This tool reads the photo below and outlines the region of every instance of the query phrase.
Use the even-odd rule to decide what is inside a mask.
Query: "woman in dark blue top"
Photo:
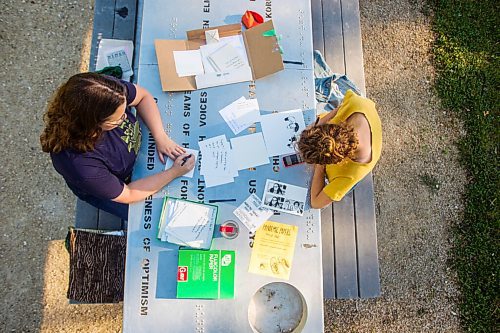
[[[173,180],[194,168],[194,158],[189,158],[185,164],[181,166],[185,150],[168,137],[164,130],[158,108],[151,94],[145,89],[130,83],[94,73],[81,73],[73,76],[57,90],[49,104],[44,116],[45,128],[40,138],[43,151],[49,152],[56,171],[62,175],[71,190],[81,199],[95,206],[118,216],[126,221],[128,214],[128,204],[141,200],[156,192]],[[170,169],[129,183],[130,177],[141,142],[141,133],[138,121],[128,107],[136,107],[137,113],[148,127],[155,140],[160,162],[165,163],[164,154],[176,161]]]

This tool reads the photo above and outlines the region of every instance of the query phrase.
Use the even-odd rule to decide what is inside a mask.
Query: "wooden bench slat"
[[[313,48],[320,51],[323,55],[325,53],[324,40],[324,33],[322,0],[311,0],[312,29],[313,39]]]
[[[113,34],[114,18],[115,0],[95,0],[94,9],[94,14],[93,31],[90,55],[89,71],[94,72],[97,59],[98,45],[98,41],[103,38],[112,38]]]
[[[333,209],[332,205],[330,205],[321,211],[321,222],[322,244],[322,257],[323,279],[323,297],[329,299],[335,298],[335,274],[334,269],[335,265],[334,254],[333,221]]]
[[[343,54],[345,58],[345,72],[348,76],[365,95],[365,81],[361,33],[360,20],[359,5],[358,0],[342,0],[342,22],[343,30],[344,52]]]
[[[344,44],[341,0],[323,0],[323,14],[324,36],[324,56],[326,61],[334,72],[343,74],[345,73]]]
[[[105,211],[101,210],[99,210],[99,214],[98,229],[101,230],[122,230],[122,220],[116,216]]]
[[[357,237],[359,297],[363,298],[368,298],[380,296],[380,283],[377,241],[373,184],[372,174],[370,173],[355,187],[354,194],[355,210]]]
[[[116,0],[115,9],[113,35],[113,39],[128,40],[134,40],[135,34],[135,25],[137,6],[137,0]]]
[[[79,228],[92,229],[98,229],[98,209],[91,205],[77,198],[75,216],[75,227]]]
[[[342,201],[333,203],[333,208],[335,256],[335,271],[336,297],[343,299],[358,298],[356,239],[356,234],[354,217],[353,196],[352,190],[344,197]]]

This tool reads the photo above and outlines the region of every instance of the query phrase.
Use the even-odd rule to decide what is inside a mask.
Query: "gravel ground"
[[[421,2],[414,0],[360,0],[367,93],[377,104],[383,121],[385,142],[383,156],[375,172],[379,254],[381,269],[382,297],[374,300],[350,301],[325,301],[325,332],[460,332],[456,302],[458,294],[454,273],[446,266],[450,244],[449,228],[460,220],[462,209],[461,196],[466,177],[458,164],[455,142],[463,134],[460,125],[452,114],[441,109],[432,89],[434,77],[430,49],[433,39],[429,18],[422,14]],[[0,145],[3,157],[0,167],[0,253],[1,262],[0,332],[120,332],[122,317],[120,305],[68,305],[66,298],[68,257],[61,242],[65,235],[67,226],[73,223],[74,199],[52,167],[46,154],[40,152],[39,135],[42,128],[42,116],[47,100],[58,84],[71,75],[87,68],[93,9],[93,1],[36,0],[28,1],[5,0],[0,15],[0,73],[4,79],[0,95],[1,120]]]

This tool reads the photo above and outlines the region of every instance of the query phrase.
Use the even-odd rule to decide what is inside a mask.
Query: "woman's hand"
[[[173,171],[176,176],[177,177],[181,176],[187,173],[194,168],[195,162],[195,157],[191,154],[182,154],[176,158],[173,165],[170,169]]]
[[[165,163],[164,155],[166,155],[173,160],[174,160],[179,156],[185,153],[185,149],[180,146],[171,139],[165,134],[166,135],[162,136],[159,140],[156,140],[157,149],[159,156],[160,160],[164,165]]]

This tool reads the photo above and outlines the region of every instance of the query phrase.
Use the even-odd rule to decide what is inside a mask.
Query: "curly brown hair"
[[[323,165],[332,164],[336,164],[342,161],[346,158],[354,158],[359,141],[357,135],[354,131],[353,127],[344,122],[340,124],[325,124],[311,127],[306,129],[302,132],[297,146],[300,153],[306,163],[311,164],[318,164]]]
[[[57,89],[49,103],[44,117],[45,127],[40,137],[43,152],[57,153],[65,149],[73,149],[80,152],[85,152],[93,150],[102,130],[99,125],[115,112],[126,100],[126,88],[119,80],[95,73],[82,73],[73,76]]]

